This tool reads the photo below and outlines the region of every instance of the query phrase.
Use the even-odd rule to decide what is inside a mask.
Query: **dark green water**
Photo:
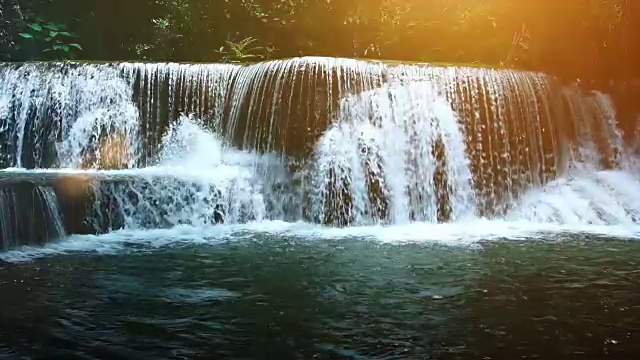
[[[23,264],[0,264],[0,358],[17,359],[577,359],[640,359],[640,242],[574,237],[545,241],[520,241],[488,242],[472,248],[431,245],[391,245],[355,240],[309,242],[301,239],[258,235],[244,241],[212,245],[187,245],[153,249],[138,249],[113,255],[81,254],[51,256]]]

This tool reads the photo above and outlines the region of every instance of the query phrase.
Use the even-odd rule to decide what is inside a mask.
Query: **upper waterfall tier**
[[[474,145],[469,148],[486,153],[486,148],[494,146],[506,136],[513,142],[532,140],[528,151],[555,150],[563,138],[573,136],[574,128],[583,122],[585,104],[581,96],[567,96],[565,90],[548,77],[537,73],[458,67],[439,67],[330,58],[305,57],[247,65],[152,63],[44,63],[0,64],[0,122],[2,131],[3,167],[139,167],[154,163],[162,133],[182,114],[192,114],[223,133],[228,142],[244,148],[307,156],[329,124],[344,118],[340,102],[350,96],[418,81],[428,83],[447,98]],[[412,105],[399,99],[392,110],[396,113]],[[554,161],[548,153],[540,167],[553,166]],[[543,132],[551,133],[548,138],[533,140]]]
[[[340,101],[346,97],[380,88],[385,83],[427,81],[448,98],[459,118],[476,132],[495,123],[495,128],[481,131],[504,131],[507,125],[547,126],[573,122],[557,106],[561,98],[559,87],[545,75],[501,70],[394,64],[356,60],[312,57],[273,61],[245,66],[213,64],[137,63],[46,63],[0,64],[0,122],[2,126],[3,166],[50,167],[144,166],[154,161],[159,141],[166,128],[182,114],[190,113],[212,125],[219,125],[229,141],[244,148],[307,155],[330,123],[340,119]]]

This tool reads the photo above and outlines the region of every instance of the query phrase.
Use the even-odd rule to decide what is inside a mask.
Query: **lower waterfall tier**
[[[173,178],[169,175],[140,175],[117,172],[72,172],[4,171],[0,174],[0,251],[26,245],[39,245],[75,234],[102,234],[125,228],[156,229],[185,224],[204,226],[230,221],[255,219],[249,211],[227,206],[221,193],[211,185],[201,186],[197,181]]]

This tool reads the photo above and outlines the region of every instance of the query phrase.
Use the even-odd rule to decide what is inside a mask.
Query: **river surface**
[[[97,248],[97,242],[110,243],[109,237],[70,239],[62,243],[73,251],[53,251],[21,259],[27,251],[6,254],[0,268],[0,359],[14,359],[572,359],[639,359],[640,351],[640,244],[637,240],[579,233],[555,233],[528,238],[479,240],[468,243],[374,241],[367,237],[347,236],[321,239],[291,234],[244,231],[217,241],[191,240],[187,231],[177,240],[161,239],[162,233],[150,234],[121,233],[117,247]],[[98,250],[85,250],[72,244],[92,241]]]

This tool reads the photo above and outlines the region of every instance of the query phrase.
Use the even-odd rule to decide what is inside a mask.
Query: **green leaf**
[[[34,30],[40,32],[38,31],[42,31],[42,27],[38,24],[36,23],[32,23],[28,25],[30,28]]]
[[[64,31],[58,33],[60,34],[58,35],[70,37],[73,35],[71,33]]]
[[[58,34],[58,32],[56,31],[50,31],[49,34],[51,38],[52,36],[52,38],[57,36]]]
[[[77,49],[82,51],[84,49],[81,46],[81,45],[74,43],[70,44],[69,45],[69,46]]]
[[[33,37],[33,35],[28,33],[19,33],[18,35],[26,39],[32,39]]]
[[[45,41],[48,42],[52,41],[52,37],[47,37],[46,36]]]
[[[50,23],[45,25],[46,28],[54,31],[58,31],[64,28],[64,25],[62,24]]]

